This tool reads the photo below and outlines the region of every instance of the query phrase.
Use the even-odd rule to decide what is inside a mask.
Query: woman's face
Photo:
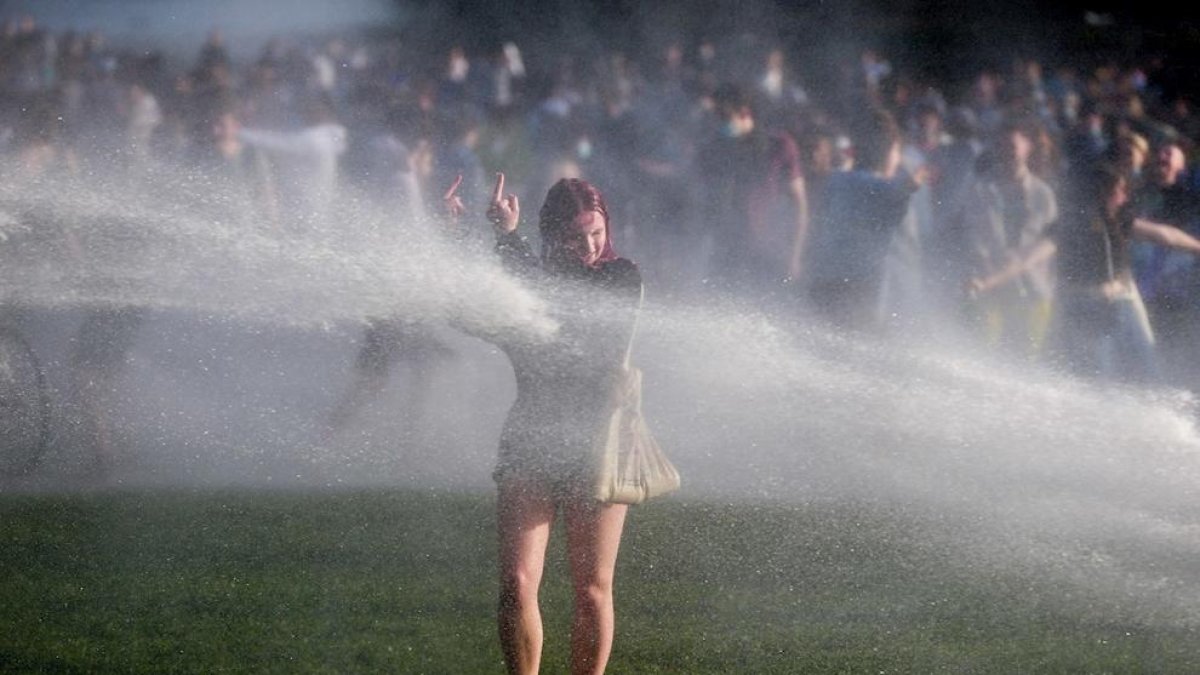
[[[1115,182],[1107,197],[1105,206],[1110,215],[1115,214],[1128,203],[1128,186],[1126,180],[1122,178]]]
[[[819,138],[813,147],[810,156],[810,166],[813,171],[820,175],[826,175],[833,172],[834,164],[834,156],[835,152],[832,140],[828,138]]]
[[[594,267],[599,261],[600,256],[607,243],[607,229],[604,215],[596,211],[585,211],[576,216],[572,223],[565,228],[559,243],[564,254],[568,257],[579,262],[588,267]]]

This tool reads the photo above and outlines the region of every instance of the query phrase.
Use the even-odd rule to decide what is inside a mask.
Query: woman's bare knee
[[[532,569],[527,566],[515,565],[510,568],[502,569],[500,581],[500,594],[502,603],[518,603],[532,601],[536,601],[541,579],[541,571]]]
[[[613,606],[613,587],[612,578],[605,580],[595,580],[576,585],[574,589],[575,605],[578,611],[589,611],[594,613],[604,611]]]

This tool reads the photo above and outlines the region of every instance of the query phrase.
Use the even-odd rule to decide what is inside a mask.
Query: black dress
[[[496,248],[505,267],[542,291],[560,328],[551,341],[492,338],[509,356],[517,382],[517,397],[507,417],[500,440],[499,457],[494,476],[497,481],[513,478],[542,482],[558,494],[572,490],[587,465],[588,453],[601,423],[606,420],[608,398],[630,342],[641,298],[642,282],[637,265],[622,257],[591,268],[582,266],[561,270],[547,270],[532,252],[527,242],[515,234],[501,235]]]

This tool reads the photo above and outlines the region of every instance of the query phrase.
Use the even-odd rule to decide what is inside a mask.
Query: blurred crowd
[[[960,325],[995,347],[1031,360],[1060,361],[1086,377],[1188,385],[1200,324],[1195,255],[1200,253],[1200,172],[1190,170],[1200,126],[1188,94],[1161,81],[1162,57],[1133,62],[1100,59],[1050,64],[1018,53],[1003,67],[984,67],[968,82],[939,82],[873,51],[800,69],[784,47],[751,37],[717,42],[697,37],[644,45],[637,54],[563,48],[526,55],[518,39],[478,49],[452,44],[435,51],[376,34],[271,39],[251,58],[237,58],[215,30],[193,60],[182,64],[154,51],[121,49],[97,34],[47,32],[25,16],[7,20],[0,32],[0,151],[9,177],[148,171],[161,166],[187,167],[244,201],[247,226],[290,231],[334,230],[349,201],[366,199],[395,214],[397,227],[441,216],[441,194],[457,175],[465,177],[459,194],[472,212],[484,212],[492,175],[500,170],[526,206],[522,231],[536,238],[534,215],[547,188],[562,176],[588,179],[606,193],[617,250],[641,265],[653,296],[734,296],[754,306],[785,307],[859,331],[904,334],[935,326]],[[829,73],[813,88],[799,74],[816,69]]]

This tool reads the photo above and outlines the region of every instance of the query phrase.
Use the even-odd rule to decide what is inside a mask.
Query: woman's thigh
[[[585,499],[569,500],[563,506],[567,538],[568,554],[572,574],[576,587],[598,583],[604,585],[611,584],[625,518],[628,507],[622,504],[607,504]]]
[[[536,582],[540,578],[547,546],[556,509],[555,501],[552,494],[537,482],[508,479],[498,483],[497,504],[497,526],[499,549],[499,559],[502,577],[510,577],[514,575],[531,576],[530,581]]]

